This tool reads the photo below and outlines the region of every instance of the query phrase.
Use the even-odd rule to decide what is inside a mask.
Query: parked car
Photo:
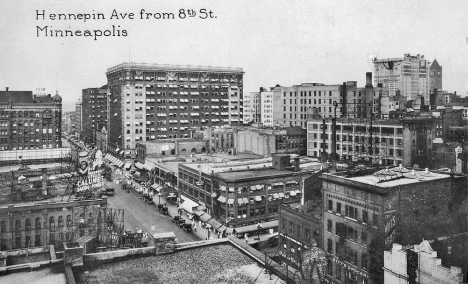
[[[187,232],[192,232],[193,229],[191,224],[183,224],[182,229]]]
[[[105,186],[105,194],[108,196],[113,196],[115,192],[115,189],[106,185]]]
[[[173,217],[172,222],[177,224],[177,223],[180,218],[180,216],[177,216],[177,215]]]
[[[186,220],[184,219],[179,219],[177,223],[177,225],[182,228],[183,228],[184,225],[185,227],[186,222],[185,224]]]
[[[161,211],[162,213],[162,214],[166,215],[170,214],[168,212],[168,207],[163,207]]]

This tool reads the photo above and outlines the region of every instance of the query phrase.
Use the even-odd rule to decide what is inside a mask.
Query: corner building
[[[243,68],[169,65],[153,64],[123,63],[107,70],[107,76],[109,92],[109,150],[118,153],[124,148],[126,156],[135,156],[136,142],[169,138],[189,138],[191,130],[226,124],[237,125],[242,125],[243,117]]]

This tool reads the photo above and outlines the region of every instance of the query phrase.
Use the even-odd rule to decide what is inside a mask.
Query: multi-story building
[[[368,117],[371,110],[376,117],[384,117],[389,114],[382,111],[389,107],[381,104],[382,98],[389,95],[379,84],[376,88],[372,84],[372,72],[366,72],[366,87],[358,87],[356,81],[349,81],[342,84],[331,85],[327,85],[319,83],[306,83],[289,87],[276,86],[273,90],[273,125],[288,126],[299,126],[306,129],[307,119],[307,115],[313,112],[325,118],[329,118],[334,117],[336,111],[336,117]],[[371,102],[372,108],[369,105]]]
[[[82,137],[82,133],[83,127],[82,128],[83,114],[82,101],[80,97],[75,104],[75,108],[74,125],[74,130],[75,132],[73,134],[80,138]]]
[[[374,65],[374,80],[375,84],[381,83],[390,96],[395,96],[398,90],[402,96],[409,98],[407,100],[415,100],[419,97],[424,98],[425,105],[429,104],[429,97],[430,87],[429,83],[430,79],[430,62],[425,59],[423,55],[419,55],[413,56],[409,54],[404,54],[404,56],[400,58],[384,58],[380,59],[376,58],[373,59]]]
[[[210,215],[226,228],[228,226],[231,234],[233,230],[239,235],[253,231],[257,231],[256,224],[260,222],[268,222],[269,228],[277,229],[278,207],[281,203],[298,203],[304,195],[304,180],[313,174],[314,170],[320,169],[321,164],[312,161],[308,159],[304,159],[302,164],[297,157],[292,168],[289,155],[276,155],[271,158],[243,161],[237,161],[215,164],[188,163],[179,165],[179,191],[183,200],[189,199],[206,208],[206,215]],[[306,168],[310,169],[305,171],[299,171]],[[268,229],[264,225],[262,229]]]
[[[248,124],[258,122],[260,122],[260,95],[264,88],[260,88],[260,92],[251,92],[244,94],[244,113],[243,120],[244,124]]]
[[[32,91],[10,91],[7,87],[5,91],[0,91],[0,150],[13,150],[32,149],[55,148],[62,148],[61,134],[62,99],[57,93],[53,98],[50,94],[43,96],[33,96]]]
[[[260,121],[264,126],[269,127],[273,127],[273,92],[264,90],[264,91],[260,92]]]
[[[99,88],[93,88],[83,89],[82,92],[81,104],[82,108],[82,139],[85,143],[94,144],[96,143],[96,131],[98,131],[104,127],[107,127],[107,86],[103,86]]]
[[[442,90],[442,65],[441,67],[435,58],[434,60],[430,65],[430,73],[429,90],[430,92],[434,90],[434,89],[441,90]]]
[[[370,161],[384,165],[394,165],[403,164],[406,168],[416,164],[422,167],[430,167],[433,144],[443,139],[442,125],[443,117],[428,116],[404,116],[399,119],[377,120],[372,120],[372,126],[370,120],[354,119],[336,119],[336,152],[339,159],[357,162],[364,161]],[[312,119],[308,122],[307,155],[313,157],[323,157],[328,157],[333,151],[332,119]]]
[[[464,207],[466,203],[466,195],[463,190],[466,185],[466,176],[450,175],[449,173],[422,171],[400,167],[376,171],[366,171],[351,173],[345,172],[332,174],[326,173],[322,174],[323,198],[323,246],[332,259],[328,262],[327,277],[330,283],[383,283],[383,254],[385,249],[390,250],[394,241],[403,245],[413,244],[423,239],[433,239],[443,236],[456,235],[467,230],[467,213]]]
[[[257,155],[264,156],[268,156],[272,154],[289,154],[306,155],[307,145],[306,141],[308,132],[300,127],[287,127],[275,128],[277,129],[258,127],[253,126],[251,127],[246,127],[237,129],[236,138],[237,152],[250,152]]]
[[[243,125],[243,72],[240,68],[190,66],[151,64],[123,63],[107,70],[108,87],[110,92],[109,119],[109,150],[115,151],[122,148],[133,153],[137,142],[168,138],[188,138],[192,129],[205,127],[217,126],[228,123],[232,125]]]
[[[321,221],[321,208],[320,204],[315,207],[308,204],[303,205],[299,204],[293,204],[289,205],[281,205],[279,213],[279,255],[283,263],[287,264],[297,270],[302,270],[302,261],[301,257],[303,252],[314,246],[323,247],[321,243],[322,241],[321,232],[322,228]]]

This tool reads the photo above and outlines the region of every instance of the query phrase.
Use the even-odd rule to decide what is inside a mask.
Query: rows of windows
[[[361,215],[359,216],[358,212],[358,208],[350,205],[345,205],[343,209],[342,204],[343,203],[337,202],[336,203],[336,207],[334,207],[334,203],[332,199],[328,199],[327,206],[327,210],[331,212],[335,212],[338,214],[343,214],[350,219],[357,221],[359,220],[360,221],[366,224],[370,222],[372,225],[377,226],[378,222],[378,215],[374,213],[373,212],[372,219],[373,220],[369,220],[369,213],[366,209],[362,209],[361,211]]]

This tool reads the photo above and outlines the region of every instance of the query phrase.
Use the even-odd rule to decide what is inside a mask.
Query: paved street
[[[152,234],[166,232],[174,232],[180,242],[186,242],[197,241],[201,239],[196,233],[187,233],[172,222],[172,217],[166,215],[162,215],[157,209],[155,204],[149,204],[140,199],[138,195],[135,191],[128,192],[121,189],[121,184],[115,184],[113,181],[118,178],[122,178],[123,177],[112,172],[112,182],[106,181],[107,185],[115,188],[115,195],[108,197],[108,203],[109,207],[123,209],[125,210],[124,217],[126,230],[135,231],[136,226],[143,228],[148,232]],[[170,207],[170,213],[176,213],[175,205]],[[155,203],[158,204],[158,198],[155,196]],[[161,198],[161,203],[165,202],[164,198]]]

